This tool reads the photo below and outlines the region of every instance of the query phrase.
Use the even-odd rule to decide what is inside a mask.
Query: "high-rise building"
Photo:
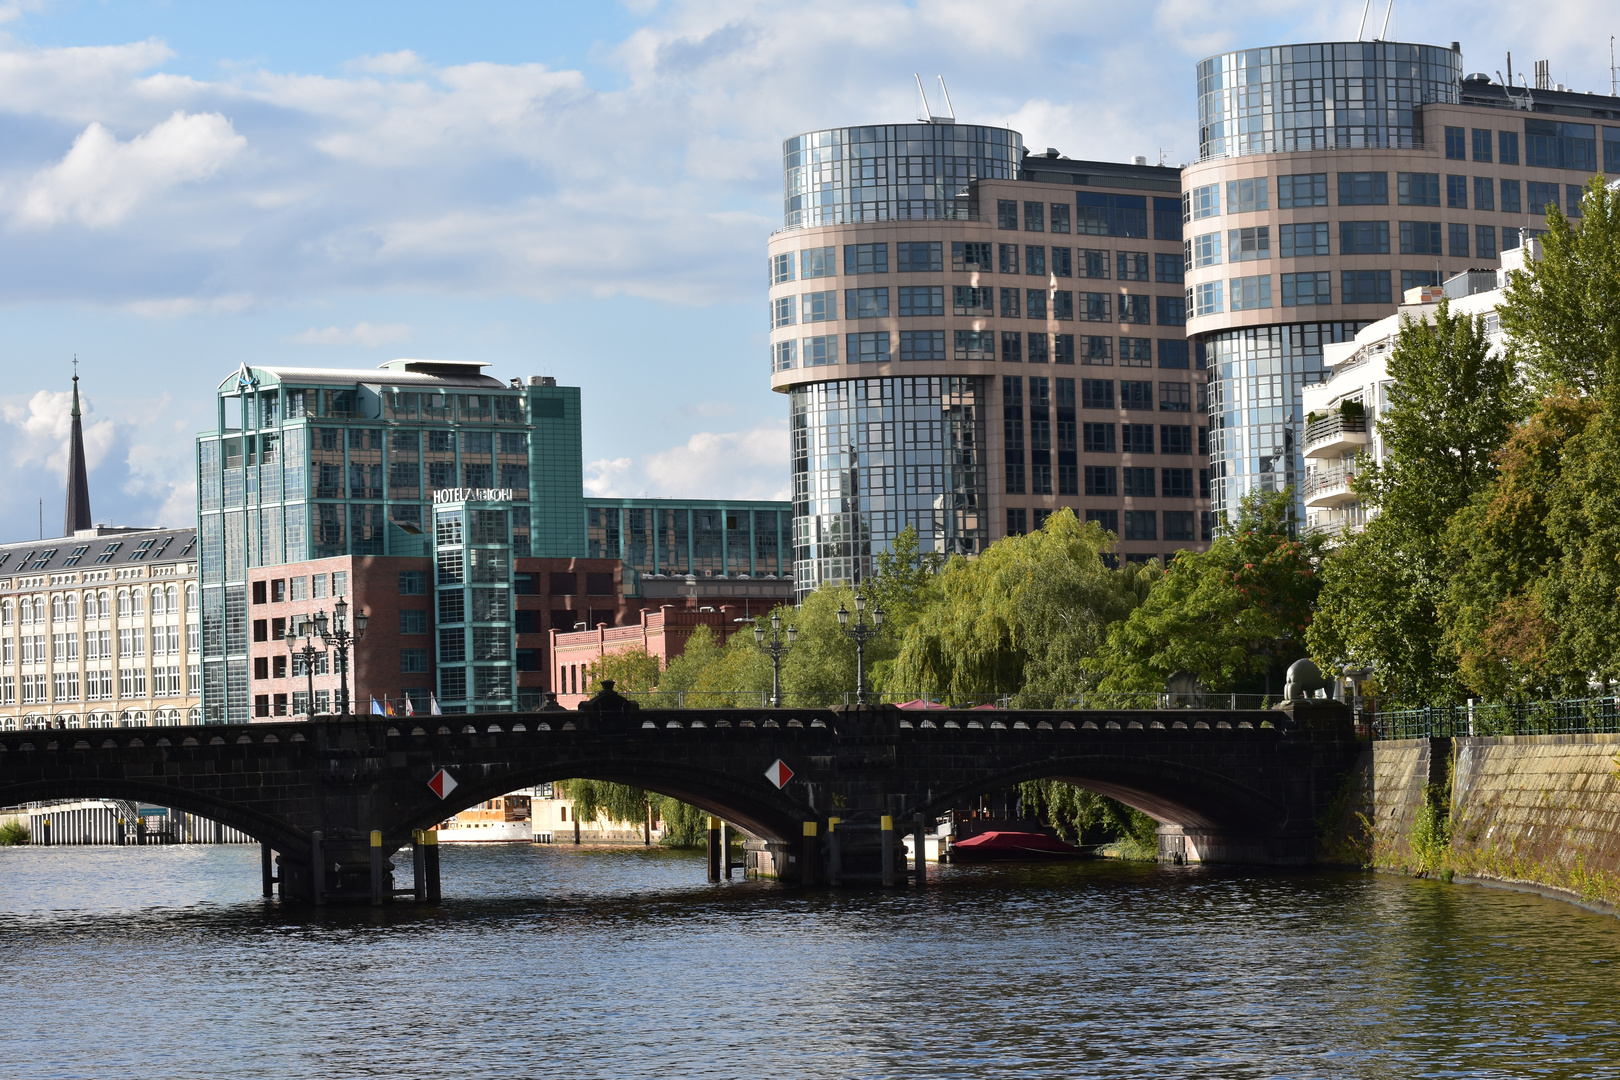
[[[858,582],[871,573],[871,556],[914,525],[926,551],[972,555],[1002,536],[1034,530],[1056,509],[1069,506],[1117,534],[1125,558],[1144,560],[1203,545],[1210,529],[1204,515],[1200,378],[1185,339],[1180,181],[1174,168],[1071,160],[1052,150],[1029,156],[1018,131],[934,121],[812,131],[784,142],[784,226],[768,244],[771,386],[789,397],[792,431],[793,577],[801,595],[826,582]]]
[[[1187,311],[1194,350],[1208,365],[1212,510],[1230,515],[1247,492],[1292,487],[1300,500],[1305,475],[1303,387],[1325,379],[1324,346],[1351,343],[1362,326],[1393,313],[1411,289],[1434,286],[1470,268],[1496,269],[1502,253],[1543,230],[1549,204],[1578,215],[1581,188],[1593,172],[1620,170],[1620,109],[1611,97],[1569,92],[1559,86],[1511,87],[1465,70],[1461,47],[1361,41],[1267,47],[1211,56],[1197,65],[1200,160],[1183,171]]]

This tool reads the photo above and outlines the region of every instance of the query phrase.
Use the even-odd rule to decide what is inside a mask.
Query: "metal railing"
[[[1458,704],[1379,712],[1372,719],[1373,738],[1380,740],[1437,737],[1620,733],[1620,698],[1605,697],[1544,702],[1515,702]]]
[[[1307,498],[1317,492],[1345,485],[1356,475],[1354,465],[1339,464],[1307,471],[1302,486],[1302,495]]]
[[[868,692],[867,697],[870,702],[900,705],[926,701],[927,708],[946,709],[996,708],[1126,710],[1202,709],[1259,710],[1279,703],[1280,697],[1258,694],[1204,693],[1200,694],[1099,692],[1072,694],[1008,694],[965,697],[942,697],[917,694],[879,694]],[[643,708],[770,708],[770,691],[654,691],[629,692],[624,695],[639,702]],[[826,708],[857,703],[855,691],[823,693],[783,693],[783,707],[802,709]]]
[[[1306,446],[1331,440],[1345,434],[1365,434],[1368,430],[1366,415],[1348,416],[1336,414],[1310,423],[1306,430]]]

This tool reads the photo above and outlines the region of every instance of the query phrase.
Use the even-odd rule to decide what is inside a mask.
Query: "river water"
[[[9,1077],[554,1077],[877,1078],[892,1077],[1620,1077],[1620,921],[1532,895],[1376,875],[1093,863],[1032,867],[944,868],[926,892],[803,892],[758,881],[706,885],[701,857],[678,853],[503,845],[443,848],[443,906],[314,911],[260,900],[257,847],[0,848],[0,959],[10,977],[0,1044],[0,1074]]]

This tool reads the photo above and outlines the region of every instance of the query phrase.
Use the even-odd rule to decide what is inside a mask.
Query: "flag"
[[[404,716],[411,717],[415,715],[412,701],[408,694],[404,697]]]
[[[391,716],[396,716],[396,711],[392,699],[384,698],[384,707],[386,715]]]
[[[377,700],[374,695],[370,695],[370,713],[376,715],[385,715],[383,707]]]
[[[435,716],[442,715],[440,708],[436,700],[436,695],[430,693],[430,707],[429,714]]]

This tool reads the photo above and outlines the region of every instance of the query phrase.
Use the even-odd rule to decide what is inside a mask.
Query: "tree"
[[[1578,227],[1554,206],[1548,207],[1547,231],[1539,237],[1543,257],[1509,278],[1499,315],[1500,324],[1518,350],[1538,396],[1545,397],[1563,391],[1588,396],[1620,381],[1620,194],[1608,189],[1602,176],[1594,176],[1584,194]]]
[[[959,703],[1008,694],[1020,694],[1019,704],[1038,705],[1083,690],[1081,660],[1101,643],[1105,625],[1124,617],[1139,601],[1138,582],[1144,585],[1158,572],[1139,565],[1111,571],[1101,558],[1114,538],[1095,523],[1081,524],[1072,510],[1064,509],[1051,516],[1040,531],[995,542],[976,559],[953,558],[939,575],[929,600],[904,638],[894,669],[897,684]]]
[[[1295,538],[1291,493],[1253,493],[1244,499],[1233,527],[1219,535],[1206,552],[1178,554],[1138,608],[1108,628],[1105,642],[1086,662],[1098,690],[1135,693],[1160,692],[1168,676],[1184,670],[1213,692],[1280,692],[1287,665],[1305,654],[1304,636],[1319,589],[1320,540]]]
[[[1498,469],[1494,459],[1524,411],[1523,391],[1515,383],[1513,357],[1492,349],[1481,319],[1453,314],[1443,299],[1432,322],[1404,317],[1387,365],[1392,381],[1389,408],[1377,422],[1386,457],[1382,465],[1360,458],[1353,487],[1372,519],[1334,551],[1324,565],[1321,604],[1308,635],[1311,653],[1324,668],[1343,662],[1373,667],[1378,685],[1397,700],[1416,704],[1457,699],[1460,690],[1454,662],[1442,648],[1439,606],[1456,568],[1442,548],[1449,520],[1493,480]]]
[[[614,680],[616,690],[621,693],[634,693],[650,691],[656,687],[660,674],[658,660],[642,648],[603,655],[587,665],[585,680],[591,694],[600,692],[603,680]]]

